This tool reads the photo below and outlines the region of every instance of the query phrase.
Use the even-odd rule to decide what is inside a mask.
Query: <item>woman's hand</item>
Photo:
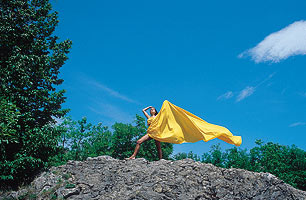
[[[149,106],[143,109],[145,111],[149,109],[150,108],[152,108],[152,106]]]

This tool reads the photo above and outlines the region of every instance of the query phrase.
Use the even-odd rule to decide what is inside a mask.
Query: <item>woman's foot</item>
[[[125,158],[125,160],[129,160],[134,159],[136,158],[133,156],[132,156],[128,158]]]

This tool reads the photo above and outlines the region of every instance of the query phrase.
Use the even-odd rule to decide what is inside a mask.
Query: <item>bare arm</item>
[[[151,117],[147,114],[146,110],[149,110],[147,109],[152,108],[152,106],[149,106],[147,107],[142,110],[145,116],[148,118]]]

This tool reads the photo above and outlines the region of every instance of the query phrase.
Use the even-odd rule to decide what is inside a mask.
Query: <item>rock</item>
[[[16,195],[16,196],[20,196],[18,197],[23,196],[24,196],[29,192],[25,189],[22,189],[18,191]]]
[[[306,199],[306,192],[296,189],[280,180],[272,174],[266,173],[257,173],[235,168],[227,169],[217,167],[211,164],[206,164],[187,159],[176,161],[163,160],[150,162],[142,158],[131,160],[118,160],[108,156],[98,156],[100,157],[90,158],[83,162],[77,161],[70,161],[65,165],[57,167],[52,167],[48,172],[44,172],[31,183],[27,188],[20,191],[3,194],[0,198],[18,198],[19,195],[32,194],[36,195],[37,199],[50,199],[55,197],[61,199],[141,199],[198,199],[218,199],[222,200],[233,199],[254,199],[284,199],[301,200]]]
[[[70,189],[62,190],[61,193],[64,198],[67,198],[73,195],[78,195],[80,191],[80,189],[78,188],[72,188],[74,189]]]

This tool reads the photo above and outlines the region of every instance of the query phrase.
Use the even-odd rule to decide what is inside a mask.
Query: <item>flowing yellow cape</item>
[[[149,127],[147,130],[148,135],[152,138],[159,141],[163,142],[179,144],[187,142],[191,142],[193,143],[202,140],[206,142],[215,138],[218,138],[230,144],[233,144],[237,146],[241,145],[242,140],[240,136],[234,136],[227,128],[209,123],[187,111],[165,100],[160,111],[155,118],[149,118],[148,121]]]

